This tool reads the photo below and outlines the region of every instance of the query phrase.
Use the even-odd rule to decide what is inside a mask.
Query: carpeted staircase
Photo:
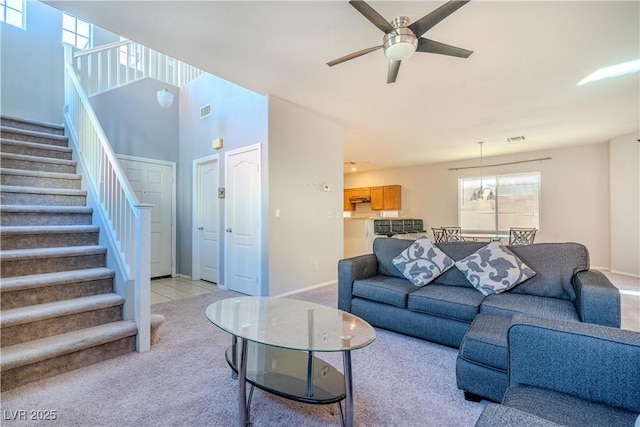
[[[113,292],[114,273],[105,267],[106,249],[98,245],[99,228],[92,225],[92,209],[86,206],[86,192],[80,189],[81,177],[75,174],[76,165],[62,127],[2,116],[0,131],[0,279],[1,377],[3,391],[31,382],[127,353],[135,351],[137,329],[134,321],[122,320],[123,298]]]

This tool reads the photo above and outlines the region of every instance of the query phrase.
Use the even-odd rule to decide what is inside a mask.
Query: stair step
[[[16,226],[2,227],[0,235],[0,247],[4,250],[59,247],[70,246],[86,246],[98,244],[99,227],[92,225],[59,225],[55,226]]]
[[[22,141],[34,142],[65,147],[68,147],[68,137],[66,136],[53,134],[51,133],[31,130],[21,129],[13,127],[0,126],[0,133],[4,138]]]
[[[82,176],[75,174],[22,170],[14,169],[0,168],[0,174],[1,180],[0,184],[3,185],[30,187],[53,188],[80,189]]]
[[[0,278],[12,277],[35,274],[39,274],[101,267],[105,267],[106,248],[99,246],[71,246],[73,247],[6,250],[0,251]]]
[[[1,334],[0,341],[3,347],[20,344],[26,342],[44,338],[115,321],[122,320],[122,307],[124,303],[124,298],[114,293],[110,293],[48,303],[6,310],[2,310],[2,317],[0,321],[0,328]]]
[[[65,189],[32,187],[10,186],[2,185],[0,188],[0,204],[5,205],[32,205],[36,204],[40,205],[57,206],[86,206],[86,191],[77,189]]]
[[[50,377],[118,356],[135,351],[137,329],[134,321],[120,321],[109,323],[17,345],[1,348],[0,353],[0,367],[2,374],[2,392],[31,382]]]
[[[91,224],[92,220],[92,208],[84,206],[48,206],[26,205],[4,205],[0,211],[0,225],[5,226],[51,225],[84,225]]]
[[[0,297],[1,309],[5,310],[32,305],[40,304],[113,292],[113,280],[115,275],[114,271],[107,268],[87,269],[4,278],[0,283]]]
[[[3,137],[0,140],[0,148],[3,153],[9,153],[33,156],[71,160],[73,152],[71,148],[39,143],[7,139]]]
[[[8,116],[0,116],[0,126],[34,131],[59,135],[64,135],[64,127],[60,125],[20,118]]]
[[[0,164],[5,168],[24,170],[51,172],[75,174],[77,163],[72,160],[58,159],[9,153],[0,153]]]

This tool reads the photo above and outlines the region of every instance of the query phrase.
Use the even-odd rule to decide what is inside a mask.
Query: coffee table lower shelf
[[[312,404],[329,404],[338,403],[345,399],[345,384],[343,374],[331,365],[308,352],[270,346],[248,341],[247,350],[247,364],[246,381],[257,388],[290,400]],[[237,361],[240,354],[240,342],[227,348],[225,355],[228,363],[234,373],[238,374]]]

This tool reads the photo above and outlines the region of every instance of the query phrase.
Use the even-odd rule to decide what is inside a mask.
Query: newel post
[[[138,330],[136,347],[138,352],[144,352],[150,350],[151,340],[151,326],[150,269],[151,259],[150,255],[151,245],[150,243],[151,231],[150,221],[152,204],[139,204],[135,206],[136,215],[135,236],[136,243],[135,248],[134,305],[135,319]]]

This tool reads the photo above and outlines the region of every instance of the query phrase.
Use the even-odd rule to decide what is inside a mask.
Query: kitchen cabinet
[[[350,189],[351,193],[350,196],[354,198],[369,198],[371,193],[370,194],[370,189],[369,187],[365,187],[363,188],[356,188]]]
[[[370,191],[371,197],[371,210],[401,210],[401,185],[389,185],[391,186],[371,187]]]
[[[352,197],[352,189],[344,189],[343,208],[344,211],[355,211],[355,204],[354,204],[350,202],[350,198]]]

